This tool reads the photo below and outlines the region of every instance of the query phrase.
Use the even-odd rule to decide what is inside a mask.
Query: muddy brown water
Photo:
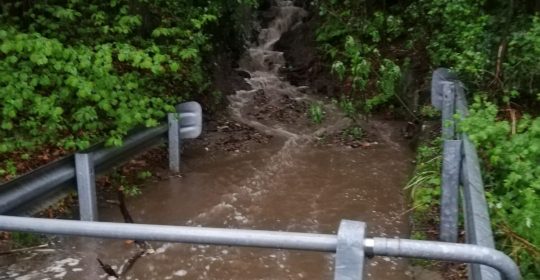
[[[142,223],[240,228],[325,233],[336,233],[340,219],[362,220],[368,223],[369,236],[406,237],[408,228],[405,199],[402,194],[402,187],[410,169],[410,152],[398,142],[380,143],[366,149],[353,149],[345,146],[306,144],[302,147],[291,145],[285,148],[280,138],[255,150],[214,154],[210,157],[197,150],[186,156],[183,178],[174,177],[145,189],[145,195],[129,200],[128,204],[135,221]],[[334,255],[310,252],[161,243],[152,243],[157,253],[140,258],[125,279],[332,279]],[[61,238],[51,251],[36,251],[29,255],[15,255],[3,258],[0,279],[105,279],[105,275],[96,262],[97,257],[119,268],[136,250],[135,246],[122,241],[81,238]],[[411,279],[407,264],[403,261],[387,258],[375,258],[367,264],[368,279]],[[116,207],[101,207],[99,220],[122,222],[122,217]],[[398,123],[380,123],[381,133],[390,133],[390,139],[399,138]]]
[[[201,135],[211,140],[196,142],[187,146],[183,156],[183,177],[175,176],[145,188],[144,195],[129,199],[128,205],[136,222],[143,223],[325,233],[336,233],[341,218],[367,222],[370,236],[408,237],[407,207],[403,187],[410,173],[412,154],[399,132],[403,124],[395,121],[371,121],[376,141],[369,142],[360,149],[329,140],[351,124],[351,120],[344,116],[328,101],[324,107],[326,114],[324,122],[315,126],[306,115],[309,105],[320,100],[309,93],[309,88],[292,86],[280,76],[279,71],[285,64],[282,53],[273,51],[273,45],[284,31],[294,28],[306,14],[305,10],[292,6],[291,1],[277,1],[277,16],[267,29],[263,29],[257,44],[250,48],[240,63],[242,70],[249,72],[251,77],[247,81],[253,90],[240,91],[230,98],[230,121],[219,124],[214,132],[214,139],[227,143],[232,141],[239,143],[231,150],[212,144],[212,135]],[[152,243],[155,252],[140,258],[123,279],[332,279],[334,255],[312,252],[163,243]],[[46,249],[0,257],[0,279],[107,279],[106,275],[97,264],[97,257],[118,269],[137,251],[137,247],[124,241],[57,237],[54,244]],[[367,261],[367,279],[412,279],[412,271],[405,260],[378,257]],[[103,205],[99,210],[101,221],[123,221],[117,207]],[[226,141],[217,136],[226,134],[230,136]]]

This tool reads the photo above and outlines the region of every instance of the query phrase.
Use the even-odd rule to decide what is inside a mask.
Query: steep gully
[[[183,177],[173,177],[146,188],[144,195],[129,200],[128,204],[136,221],[143,223],[276,230],[289,231],[335,233],[342,218],[368,222],[369,235],[375,236],[406,237],[408,232],[407,210],[402,188],[411,168],[411,153],[399,133],[400,121],[372,121],[374,140],[355,148],[333,140],[352,123],[329,102],[324,107],[327,116],[321,125],[313,125],[307,116],[307,109],[311,103],[322,100],[311,93],[308,86],[293,86],[282,77],[279,70],[287,64],[283,53],[273,49],[284,32],[298,27],[308,12],[287,1],[277,1],[275,17],[260,33],[257,43],[249,49],[239,63],[241,70],[249,73],[250,90],[238,90],[230,99],[230,118],[212,125],[200,139],[186,148],[183,157]],[[319,253],[163,243],[155,243],[155,253],[140,258],[124,279],[332,279],[333,267],[333,256]],[[27,254],[0,257],[0,279],[103,279],[108,278],[95,261],[98,257],[119,269],[136,250],[135,245],[117,241],[59,237],[53,249],[33,251]],[[387,258],[374,258],[367,263],[368,279],[413,279],[413,273],[406,261]],[[103,204],[100,208],[100,221],[123,221],[117,207]]]

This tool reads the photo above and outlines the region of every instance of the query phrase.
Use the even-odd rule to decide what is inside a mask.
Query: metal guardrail
[[[153,128],[135,131],[125,138],[121,147],[111,148],[106,148],[103,144],[99,144],[83,152],[90,155],[94,164],[96,173],[103,173],[111,168],[124,162],[136,155],[148,149],[169,139],[169,159],[176,159],[170,163],[171,171],[178,172],[180,163],[180,146],[182,138],[195,138],[200,134],[201,130],[202,109],[197,102],[186,102],[176,106],[177,113],[170,113],[169,122]],[[6,183],[0,185],[0,214],[25,214],[27,206],[36,204],[40,201],[46,199],[77,185],[76,178],[75,156],[71,155],[37,169]],[[169,133],[171,125],[178,129],[175,133]]]
[[[459,195],[461,191],[465,224],[466,243],[495,248],[494,241],[477,153],[474,145],[466,133],[459,133],[456,129],[456,118],[462,118],[468,115],[467,103],[463,84],[448,69],[440,68],[433,73],[432,86],[432,104],[442,112],[443,161],[440,223],[440,240],[450,242],[457,242],[458,233]],[[490,267],[479,265],[471,265],[469,269],[469,278],[475,280],[501,280],[499,273]]]
[[[336,258],[334,276],[334,280],[363,280],[365,256],[383,256],[417,258],[435,260],[464,262],[481,264],[489,266],[509,280],[521,280],[519,269],[510,258],[503,253],[494,249],[476,245],[451,243],[435,241],[425,241],[402,239],[376,238],[365,238],[365,224],[362,222],[343,220],[340,225],[337,235],[325,234],[234,229],[176,226],[79,221],[4,216],[0,216],[0,230],[93,237],[119,239],[127,239],[198,244],[225,245],[267,248],[315,251],[336,253]]]
[[[29,205],[37,203],[37,201],[45,198],[52,194],[65,190],[76,185],[75,176],[74,156],[71,155],[46,165],[31,172],[15,179],[4,184],[0,185],[0,213],[5,214],[14,214],[25,213],[24,209]],[[107,149],[100,145],[87,151],[94,154],[94,160],[96,164],[96,172],[100,173],[108,169],[117,164],[122,163],[136,154],[160,143],[165,139],[165,134],[168,128],[165,124],[158,127],[135,133],[124,139],[124,145],[117,148]]]

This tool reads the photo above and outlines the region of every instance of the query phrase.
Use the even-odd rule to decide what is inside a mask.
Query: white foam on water
[[[188,273],[187,271],[182,269],[183,270],[179,270],[173,273],[174,276],[183,277],[187,275]]]
[[[66,266],[69,267],[73,267],[79,264],[80,263],[80,259],[71,258],[67,258],[65,259],[59,260],[54,262],[53,264],[46,268],[41,271],[44,273],[50,274],[52,273],[53,274],[53,278],[57,279],[61,279],[64,278],[67,273],[67,269]]]
[[[170,248],[174,246],[174,244],[172,243],[164,243],[164,244],[155,250],[155,254],[160,254],[164,253]]]
[[[16,277],[15,280],[27,280],[36,279],[33,277],[37,277],[38,275],[37,271],[33,271],[29,273],[29,274],[21,276]],[[0,279],[4,279],[5,278],[0,278]]]

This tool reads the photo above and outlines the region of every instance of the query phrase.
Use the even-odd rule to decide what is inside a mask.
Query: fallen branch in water
[[[146,254],[147,251],[145,250],[139,250],[135,255],[128,259],[120,274],[120,277],[117,278],[119,278],[125,275],[133,266],[138,259]]]
[[[98,263],[99,263],[101,268],[108,274],[106,275],[112,276],[118,278],[120,277],[112,267],[108,264],[104,263],[98,258],[97,259]]]
[[[124,188],[119,188],[117,193],[118,199],[119,204],[118,204],[122,215],[124,219],[125,223],[134,223],[133,219],[130,214],[127,208],[125,201],[125,195],[123,189]]]
[[[154,250],[150,244],[146,241],[142,240],[134,240],[134,241],[140,249],[137,253],[125,261],[125,265],[122,267],[120,272],[116,272],[111,266],[101,261],[99,258],[97,259],[102,269],[110,276],[117,277],[115,278],[119,279],[126,275],[128,271],[132,268],[136,261],[142,257],[147,254],[152,254]],[[117,193],[118,201],[108,201],[108,202],[119,206],[122,215],[125,223],[135,223],[126,205],[125,199],[125,195],[123,191],[123,188],[119,188]]]
[[[120,279],[127,274],[127,272],[131,269],[138,259],[139,259],[149,253],[151,253],[151,250],[141,249],[137,252],[131,257],[124,262],[125,263],[121,268],[120,266],[120,271],[118,272],[114,269],[113,269],[111,265],[105,263],[98,258],[97,259],[101,267],[105,272],[107,275],[112,276],[118,279]]]
[[[120,210],[124,219],[125,223],[134,223],[134,221],[131,215],[130,214],[125,202],[125,195],[122,188],[119,188],[117,193],[119,205]],[[134,240],[134,241],[140,248],[144,249],[151,248],[150,244],[148,242],[139,240]]]

